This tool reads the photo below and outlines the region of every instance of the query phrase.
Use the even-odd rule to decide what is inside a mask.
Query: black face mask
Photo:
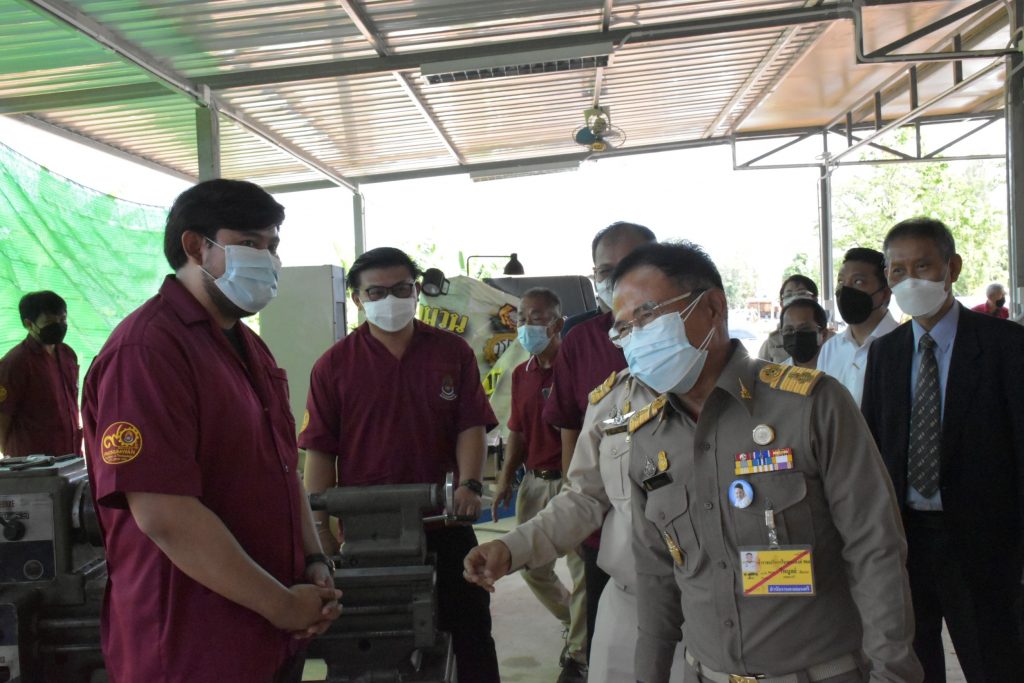
[[[40,342],[45,345],[54,345],[62,342],[65,337],[68,327],[66,322],[55,322],[40,328],[38,334]]]
[[[873,295],[848,286],[840,286],[837,293],[837,303],[840,314],[845,322],[852,325],[863,323],[868,319],[875,308],[872,298]]]
[[[1001,308],[1005,306],[1006,300],[1005,298],[1000,298],[995,302],[996,304],[996,309]]]
[[[818,333],[814,331],[798,331],[790,333],[783,334],[783,347],[790,355],[794,361],[802,363],[810,361],[819,352],[818,337]]]

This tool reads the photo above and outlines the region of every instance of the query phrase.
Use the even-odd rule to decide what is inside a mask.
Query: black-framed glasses
[[[629,321],[614,323],[608,334],[610,339],[614,345],[621,348],[628,342],[629,335],[635,330],[640,330],[664,314],[662,310],[667,306],[695,295],[701,294],[706,290],[700,289],[695,289],[688,292],[658,303],[652,302],[645,303],[634,310],[635,317]]]
[[[389,287],[379,286],[369,286],[362,290],[367,300],[372,301],[378,301],[386,298],[389,294],[399,298],[408,298],[415,292],[415,283],[411,282],[401,282]]]

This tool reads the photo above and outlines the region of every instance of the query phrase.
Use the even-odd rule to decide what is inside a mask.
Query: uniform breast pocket
[[[667,486],[648,494],[645,517],[657,527],[663,544],[673,559],[675,570],[685,576],[693,576],[704,563],[704,555],[696,526],[691,515],[689,495],[683,486]]]
[[[629,501],[630,496],[629,473],[629,449],[624,437],[616,435],[610,437],[606,436],[602,439],[599,456],[599,464],[601,476],[610,501]]]
[[[748,480],[754,492],[754,498],[749,507],[742,509],[732,507],[738,546],[757,546],[770,544],[765,511],[772,509],[779,545],[813,545],[815,540],[812,516],[807,497],[807,483],[805,474],[798,471],[787,472],[773,472],[751,476]]]
[[[279,404],[285,417],[294,426],[295,421],[291,411],[290,402],[290,393],[288,383],[287,373],[284,369],[278,368],[267,370],[268,380],[275,397]]]

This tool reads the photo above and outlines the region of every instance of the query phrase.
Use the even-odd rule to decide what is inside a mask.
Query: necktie
[[[911,485],[926,498],[934,496],[938,489],[941,434],[941,399],[938,368],[934,353],[935,340],[926,333],[920,339],[919,346],[921,357],[911,415],[908,463],[908,478]]]

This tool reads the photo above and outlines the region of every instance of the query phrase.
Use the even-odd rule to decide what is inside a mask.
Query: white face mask
[[[415,317],[418,304],[417,296],[413,295],[405,298],[398,298],[389,293],[385,298],[377,301],[361,301],[364,312],[368,321],[377,327],[387,332],[396,332],[405,328]]]
[[[701,374],[708,354],[707,349],[715,331],[712,327],[698,349],[693,347],[686,334],[685,321],[701,299],[703,293],[680,313],[669,313],[661,316],[641,329],[633,330],[625,340],[622,346],[631,375],[659,393],[671,392],[684,395],[695,385]]]
[[[610,277],[600,282],[596,283],[596,291],[597,297],[608,309],[612,309],[612,282]]]
[[[268,250],[238,245],[230,245],[224,246],[206,237],[210,243],[219,247],[225,251],[225,272],[220,278],[214,278],[214,282],[228,300],[246,312],[257,313],[267,306],[277,294],[277,287],[281,264],[280,259]],[[204,268],[203,272],[212,278],[214,277]]]
[[[923,317],[927,318],[933,316],[941,308],[948,298],[944,276],[943,280],[935,281],[916,278],[907,278],[891,288],[900,310],[915,318]]]

